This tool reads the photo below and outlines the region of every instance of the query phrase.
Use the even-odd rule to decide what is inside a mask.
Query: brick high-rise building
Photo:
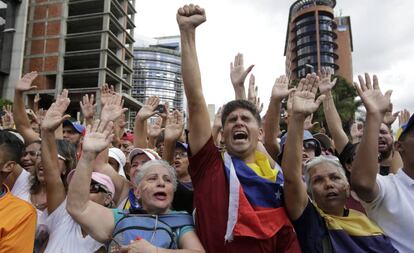
[[[122,91],[126,107],[139,109],[140,103],[130,96],[132,82],[133,46],[134,41],[133,37],[135,8],[135,0],[90,0],[86,1],[78,0],[30,0],[27,25],[27,32],[23,72],[38,71],[40,76],[34,81],[42,98],[41,102],[47,104],[54,100],[55,95],[65,88],[69,90],[69,94],[72,102],[69,109],[73,117],[79,112],[79,101],[84,94],[95,94],[99,101],[99,88],[105,83],[114,86],[117,91]]]
[[[307,73],[316,72],[323,67],[329,67],[334,69],[336,74],[345,78],[348,82],[352,83],[352,53],[353,49],[352,40],[351,22],[349,17],[334,17],[335,0],[298,0],[292,4],[290,8],[284,55],[286,56],[286,73],[290,80],[292,80],[304,77]]]

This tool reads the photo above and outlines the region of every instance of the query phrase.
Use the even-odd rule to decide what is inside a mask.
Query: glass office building
[[[339,55],[344,55],[345,58],[349,59],[352,51],[352,40],[338,40],[338,30],[337,19],[335,18],[333,9],[336,4],[336,0],[299,0],[294,3],[290,9],[288,27],[285,46],[286,66],[286,70],[287,74],[290,79],[296,79],[304,77],[308,73],[313,72],[317,72],[323,67],[331,68],[337,72],[343,71],[344,77],[352,79],[352,70],[350,75],[348,70],[353,68],[350,60],[344,61],[339,61]],[[351,36],[350,29],[344,35]],[[350,28],[350,21],[348,17],[349,25]]]
[[[175,49],[165,47],[161,47],[160,45],[148,47],[140,47],[134,48],[133,83],[132,96],[142,103],[144,103],[149,96],[159,96],[161,103],[169,102],[170,108],[183,111],[183,88],[181,76],[181,59],[178,44]]]

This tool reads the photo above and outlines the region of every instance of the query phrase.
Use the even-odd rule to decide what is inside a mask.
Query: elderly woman
[[[96,121],[93,127],[88,126],[83,145],[83,151],[76,170],[69,188],[67,210],[75,221],[91,236],[102,243],[111,243],[110,252],[115,252],[120,249],[124,252],[165,252],[165,248],[175,249],[179,252],[205,252],[191,224],[181,222],[184,215],[170,210],[176,184],[176,178],[174,169],[166,163],[161,161],[153,161],[146,163],[136,175],[134,193],[142,207],[140,214],[132,214],[122,211],[109,209],[90,201],[87,195],[89,185],[91,180],[92,166],[98,153],[104,150],[109,144],[112,138],[112,122],[105,126]],[[173,242],[166,246],[162,237],[166,237],[157,228],[164,227],[166,231],[172,230]],[[149,229],[150,233],[144,233]],[[148,227],[140,229],[141,226]],[[122,238],[129,238],[123,241]]]
[[[292,114],[288,126],[288,134],[284,151],[283,162],[285,203],[287,212],[295,228],[302,252],[398,252],[391,244],[390,240],[378,226],[362,213],[345,207],[346,200],[350,192],[350,187],[341,164],[336,157],[324,155],[310,159],[304,165],[305,184],[302,177],[302,153],[304,121],[307,116],[316,111],[323,97],[318,98],[315,102],[315,95],[319,84],[317,76],[313,74],[301,80],[296,91],[293,96]]]

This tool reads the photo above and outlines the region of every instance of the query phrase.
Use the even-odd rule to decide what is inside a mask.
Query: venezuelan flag
[[[355,210],[349,209],[349,214],[346,216],[336,216],[325,214],[321,209],[317,208],[318,212],[324,219],[329,232],[333,248],[337,252],[384,252],[391,253],[398,252],[392,245],[388,237],[386,237],[381,229],[364,214]]]
[[[226,240],[230,239],[234,236],[246,236],[261,239],[267,239],[272,237],[284,226],[292,226],[290,222],[283,206],[283,175],[280,169],[272,169],[269,162],[264,154],[256,152],[256,162],[253,164],[247,164],[238,158],[232,157],[226,153],[224,155],[224,161],[226,173],[230,186],[229,213],[229,220],[227,225]]]

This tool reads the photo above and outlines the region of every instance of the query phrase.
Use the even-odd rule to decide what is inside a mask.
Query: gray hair
[[[338,171],[346,182],[348,183],[344,168],[342,166],[339,160],[336,156],[328,155],[322,155],[315,157],[307,161],[304,166],[304,178],[309,192],[311,191],[310,172],[311,169],[317,165],[321,164],[322,163],[329,163],[333,165]]]
[[[136,175],[135,180],[135,184],[138,186],[141,182],[144,177],[152,168],[157,167],[163,167],[167,169],[172,181],[173,186],[175,191],[177,187],[177,178],[175,168],[174,168],[165,161],[163,160],[152,160],[145,163],[144,164]]]

